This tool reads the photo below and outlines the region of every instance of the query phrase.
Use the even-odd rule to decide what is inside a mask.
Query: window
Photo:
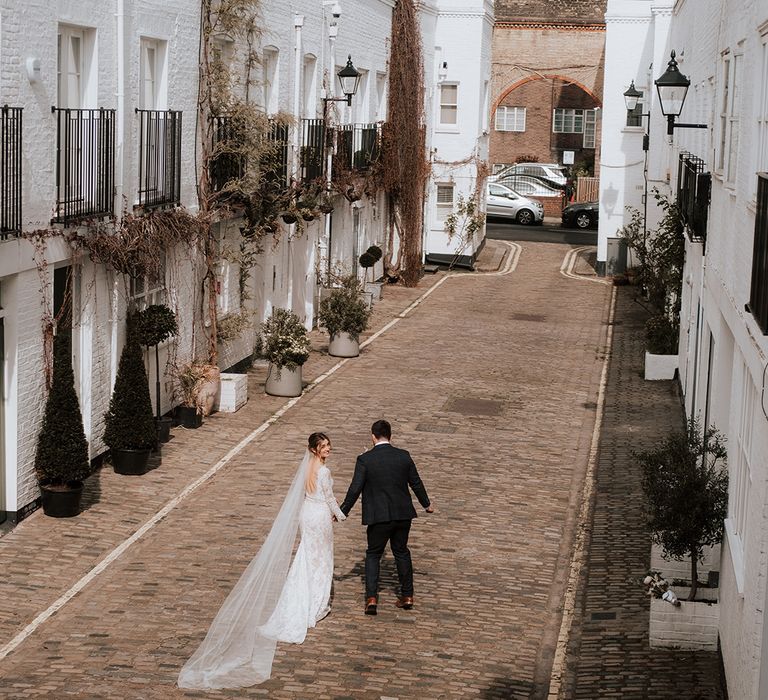
[[[758,140],[756,172],[765,172],[768,168],[768,35],[763,35],[762,40],[760,64],[761,69],[760,92],[757,121],[758,127]],[[754,199],[756,193],[756,187],[757,179],[753,179],[753,189],[752,194]]]
[[[303,77],[303,113],[305,118],[312,118],[316,116],[316,56],[309,54],[304,56]]]
[[[377,73],[376,78],[376,108],[375,121],[384,121],[386,118],[387,109],[386,100],[386,74],[381,73]]]
[[[596,144],[596,109],[584,110],[584,127],[583,148],[588,149],[594,149]]]
[[[60,26],[58,36],[57,83],[57,89],[58,107],[63,108],[78,109],[83,106],[84,80],[83,72],[84,64],[83,54],[85,42],[85,30],[73,27]]]
[[[554,111],[553,126],[553,133],[583,133],[584,129],[584,110],[578,109],[571,109],[557,108]]]
[[[720,103],[721,107],[719,123],[720,132],[717,159],[717,169],[724,177],[727,182],[731,183],[735,180],[738,156],[740,128],[740,105],[741,93],[740,76],[743,56],[726,54],[723,58],[722,71],[722,87]]]
[[[369,105],[368,82],[368,71],[359,69],[360,77],[357,92],[353,101],[354,118],[354,122],[359,123],[369,122]]]
[[[268,47],[264,50],[262,67],[263,69],[263,86],[264,92],[263,96],[264,104],[264,109],[267,114],[275,114],[278,110],[278,81],[279,73],[278,69],[279,55],[278,49],[272,47]]]
[[[454,197],[454,184],[437,184],[437,194],[436,198],[437,208],[437,220],[443,220],[453,211]]]
[[[638,102],[633,110],[627,110],[626,119],[626,127],[643,127],[642,116],[645,110],[644,99],[644,91],[637,91],[640,92],[640,97],[638,97]]]
[[[165,255],[163,252],[160,268],[160,273],[155,277],[150,276],[134,277],[129,277],[129,298],[135,303],[138,310],[143,310],[149,305],[165,303],[166,294],[165,283],[165,274],[166,266]]]
[[[748,507],[752,481],[751,477],[752,441],[755,414],[754,409],[757,402],[757,390],[746,366],[742,361],[741,401],[739,421],[730,456],[728,527],[733,553],[736,559],[734,567],[739,590],[743,590],[744,562],[744,551],[748,527]]]
[[[157,103],[157,93],[159,82],[157,74],[157,59],[158,49],[156,41],[142,38],[140,52],[140,86],[139,105],[140,109],[146,109],[151,110],[156,109]]]
[[[458,85],[454,84],[442,84],[440,87],[440,119],[439,121],[441,125],[457,125],[458,95]]]
[[[497,108],[495,118],[495,130],[502,131],[525,132],[526,128],[526,107],[512,107],[502,106]]]

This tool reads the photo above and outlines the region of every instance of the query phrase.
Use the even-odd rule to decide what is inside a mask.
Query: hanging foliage
[[[422,273],[422,214],[425,186],[428,170],[425,144],[423,58],[416,8],[413,0],[397,0],[393,11],[389,66],[388,112],[389,119],[382,129],[384,187],[389,194],[392,208],[391,225],[399,237],[398,258],[394,263],[390,260],[388,265],[402,280],[406,286],[416,286]]]

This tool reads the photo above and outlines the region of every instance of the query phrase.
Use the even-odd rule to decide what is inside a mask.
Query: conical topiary
[[[157,440],[157,434],[152,409],[147,376],[140,346],[134,334],[129,331],[128,339],[122,352],[109,409],[105,415],[106,425],[104,436],[104,441],[111,450],[118,449],[141,450],[154,448]]]
[[[59,333],[54,339],[54,357],[52,385],[47,398],[42,428],[39,434],[35,459],[35,469],[38,480],[41,484],[53,486],[64,485],[85,479],[90,473],[88,450],[88,444],[85,436],[81,412],[74,384],[74,375],[71,359],[71,341],[67,333]]]

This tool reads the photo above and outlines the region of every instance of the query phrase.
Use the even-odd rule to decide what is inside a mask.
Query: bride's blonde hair
[[[310,435],[308,439],[308,450],[317,456],[317,449],[325,441],[331,444],[329,437],[324,432],[315,432]],[[317,462],[312,461],[307,476],[305,486],[305,491],[310,494],[314,492],[316,488],[318,466]]]

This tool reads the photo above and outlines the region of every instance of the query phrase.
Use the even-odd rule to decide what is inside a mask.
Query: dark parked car
[[[593,228],[598,226],[598,220],[599,206],[598,202],[583,202],[571,204],[565,207],[562,212],[562,225],[566,227],[576,227],[582,229]]]

